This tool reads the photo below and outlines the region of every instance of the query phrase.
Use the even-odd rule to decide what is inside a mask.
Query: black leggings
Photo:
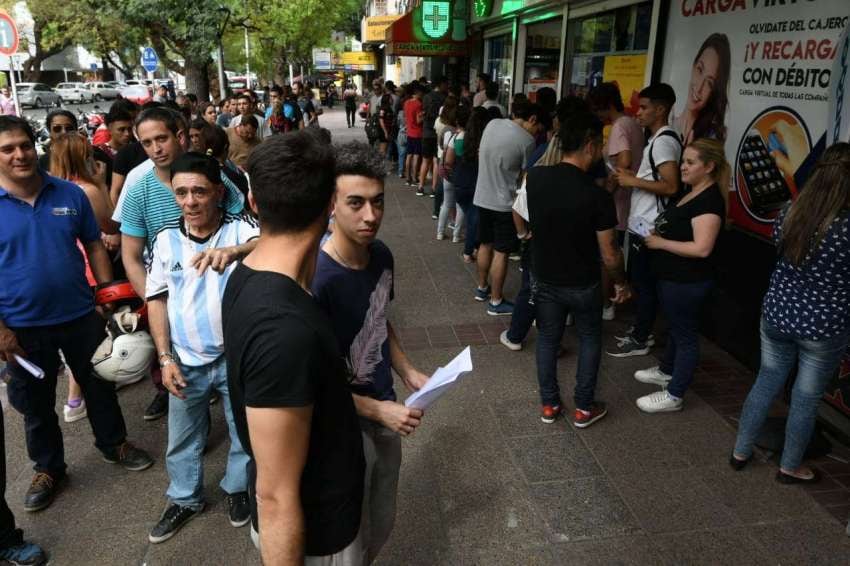
[[[346,114],[347,124],[350,128],[356,124],[356,107],[350,106],[346,106]]]

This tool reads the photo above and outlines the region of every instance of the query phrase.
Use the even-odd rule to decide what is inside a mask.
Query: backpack
[[[650,145],[649,152],[649,160],[653,181],[660,181],[659,171],[654,160],[653,153],[654,144],[657,139],[663,136],[671,137],[676,140],[679,145],[679,158],[677,165],[681,165],[682,154],[684,149],[682,140],[678,133],[671,129],[661,131]],[[656,197],[658,209],[659,213],[668,207],[671,201],[675,200],[683,191],[683,186],[680,179],[676,194],[672,197]]]
[[[372,144],[380,138],[382,130],[379,121],[380,120],[379,113],[369,115],[365,128],[365,130],[369,143]]]

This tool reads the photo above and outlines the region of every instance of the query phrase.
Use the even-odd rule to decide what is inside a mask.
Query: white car
[[[86,87],[85,83],[75,82],[66,82],[64,83],[59,83],[55,88],[56,92],[60,95],[63,101],[68,102],[73,102],[82,103],[94,101],[94,93],[87,88]]]
[[[89,91],[93,93],[94,100],[98,101],[106,99],[114,99],[118,97],[119,92],[117,88],[106,82],[90,82],[85,84]]]

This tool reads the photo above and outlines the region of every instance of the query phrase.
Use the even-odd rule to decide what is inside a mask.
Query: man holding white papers
[[[336,159],[336,192],[333,200],[334,232],[320,250],[312,287],[315,298],[330,317],[341,350],[344,354],[352,375],[350,385],[361,425],[366,462],[363,535],[368,548],[368,561],[372,563],[391,533],[395,517],[396,495],[401,457],[400,435],[410,435],[420,423],[423,413],[420,409],[406,407],[396,401],[391,370],[395,369],[408,389],[416,391],[429,379],[413,366],[401,348],[387,317],[388,306],[393,297],[393,256],[385,244],[376,239],[384,211],[384,180],[386,173],[382,157],[364,143],[354,142],[338,147]]]

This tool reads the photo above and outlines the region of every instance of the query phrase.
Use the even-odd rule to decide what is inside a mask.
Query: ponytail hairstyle
[[[782,224],[781,250],[784,256],[796,267],[804,263],[808,254],[818,249],[836,217],[850,206],[850,144],[842,141],[827,148],[817,163],[798,196],[791,206]]]
[[[724,144],[720,140],[705,138],[699,138],[690,143],[688,147],[694,149],[697,153],[699,158],[705,165],[714,164],[714,168],[710,174],[711,177],[717,185],[725,204],[726,214],[728,218],[729,198],[729,189],[731,182],[731,168],[725,156]]]

